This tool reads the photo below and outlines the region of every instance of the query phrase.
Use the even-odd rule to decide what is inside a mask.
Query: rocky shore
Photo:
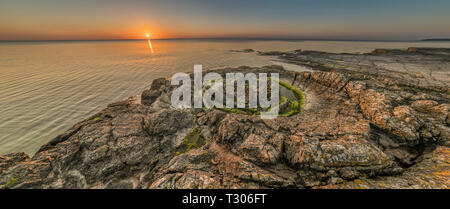
[[[142,95],[109,105],[106,109],[82,121],[41,147],[33,158],[21,152],[0,156],[0,188],[231,188],[450,188],[450,103],[450,49],[410,48],[406,50],[379,49],[367,54],[339,54],[297,50],[289,52],[257,52],[263,56],[277,56],[280,61],[308,67],[312,71],[304,72],[290,72],[279,66],[226,68],[214,71],[222,75],[228,72],[278,72],[280,80],[302,91],[305,97],[305,103],[300,114],[263,121],[258,115],[239,114],[215,109],[172,109],[170,99],[171,92],[177,87],[171,85],[168,79],[162,78],[153,80],[150,89],[143,91]],[[243,53],[253,53],[252,49]]]

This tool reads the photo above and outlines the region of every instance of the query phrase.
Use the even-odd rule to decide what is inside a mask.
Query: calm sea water
[[[135,41],[99,41],[47,42],[0,42],[0,155],[12,152],[25,152],[32,155],[39,147],[79,121],[105,108],[107,104],[125,99],[138,94],[148,87],[153,79],[161,77],[168,77],[177,72],[186,72],[193,71],[193,64],[202,64],[204,69],[242,66],[261,66],[279,63],[272,57],[262,57],[252,53],[237,53],[229,51],[250,48],[261,51],[302,49],[335,52],[365,52],[378,48],[404,48],[412,46],[443,47],[450,47],[450,43],[412,42],[322,42],[313,41],[299,42],[277,41],[227,41],[155,40],[150,43],[144,40]],[[297,70],[291,64],[285,66]]]

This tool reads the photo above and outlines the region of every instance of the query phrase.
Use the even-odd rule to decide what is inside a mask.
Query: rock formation
[[[175,109],[171,107],[170,94],[177,86],[171,86],[169,80],[163,78],[154,80],[150,89],[144,91],[142,95],[109,105],[106,109],[77,124],[45,145],[31,158],[22,152],[0,156],[0,188],[448,188],[450,184],[450,122],[449,113],[450,49],[438,49],[416,48],[412,50],[380,50],[367,54],[340,54],[306,51],[259,53],[263,55],[276,55],[281,61],[311,67],[312,72],[290,72],[277,65],[258,68],[242,67],[216,70],[220,75],[229,72],[278,72],[282,81],[302,91],[307,100],[300,114],[263,121],[258,115],[237,114],[216,109]]]

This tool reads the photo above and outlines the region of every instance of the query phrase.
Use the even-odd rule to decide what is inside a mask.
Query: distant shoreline
[[[424,39],[420,41],[429,42],[439,42],[446,41],[450,41],[450,38],[441,38],[437,39]]]

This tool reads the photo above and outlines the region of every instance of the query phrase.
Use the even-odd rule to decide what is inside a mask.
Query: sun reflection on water
[[[151,54],[155,53],[154,52],[151,41],[149,40],[151,39],[147,39],[148,44]]]

